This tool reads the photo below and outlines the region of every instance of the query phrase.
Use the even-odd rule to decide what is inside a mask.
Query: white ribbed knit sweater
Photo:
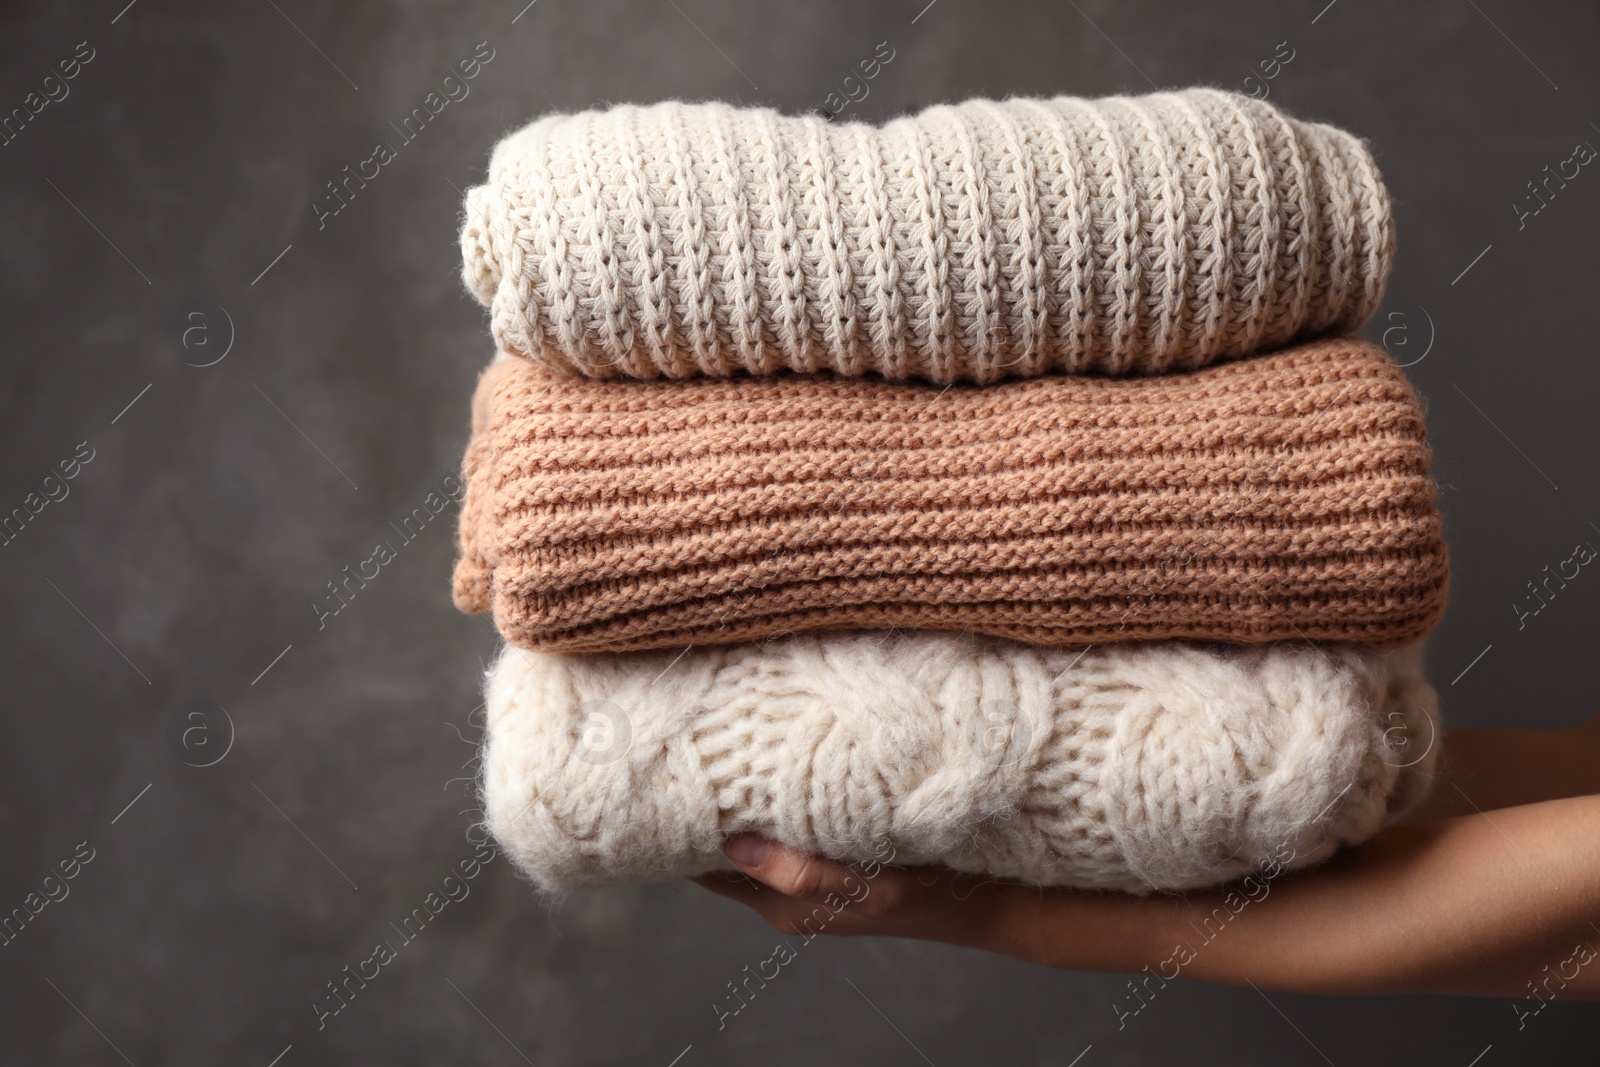
[[[491,310],[494,337],[505,350],[573,372],[644,377],[823,369],[946,382],[1065,371],[1152,374],[1273,348],[1319,332],[1355,330],[1379,305],[1391,264],[1393,233],[1388,198],[1370,154],[1356,138],[1332,127],[1294,120],[1261,101],[1211,89],[1135,97],[981,100],[933,108],[878,128],[724,105],[667,103],[545,117],[505,138],[494,150],[486,183],[468,191],[462,241],[465,284]]]
[[[1423,677],[1420,644],[1384,656],[1333,645],[1214,649],[1181,643],[1104,646],[1083,653],[939,633],[803,635],[746,645],[628,654],[542,654],[508,647],[489,674],[482,788],[487,825],[522,870],[542,889],[557,890],[622,881],[664,881],[724,867],[718,847],[726,835],[753,830],[803,850],[844,860],[867,861],[891,848],[899,864],[933,863],[1032,883],[1144,891],[1193,889],[1240,877],[1267,858],[1302,867],[1375,833],[1386,818],[1425,796],[1437,756],[1437,698]]]

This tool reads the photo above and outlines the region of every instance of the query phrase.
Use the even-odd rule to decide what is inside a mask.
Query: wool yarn
[[[1371,155],[1359,139],[1330,126],[1295,120],[1260,100],[1205,88],[1133,97],[978,100],[935,108],[876,127],[718,104],[629,106],[544,117],[504,138],[492,152],[487,181],[467,192],[461,241],[466,285],[489,310],[499,347],[559,369],[595,376],[666,377],[823,370],[950,383],[1061,371],[1148,375],[1194,367],[1362,325],[1380,304],[1395,246],[1389,199]]]
[[[934,864],[1028,883],[1143,892],[1197,889],[1241,877],[1268,859],[1301,868],[1362,840],[1427,795],[1437,757],[1437,697],[1424,678],[1420,644],[1384,656],[1346,646],[1282,644],[1256,649],[1171,643],[1056,649],[940,633],[835,634],[725,647],[610,655],[545,654],[507,647],[488,674],[481,797],[488,829],[537,887],[556,891],[623,881],[661,882],[726,867],[718,849],[726,835],[754,831],[809,853],[857,863],[892,854],[900,864]]]
[[[1421,408],[1404,375],[1380,349],[1358,339],[1332,339],[1183,374],[1143,378],[1053,376],[947,387],[820,374],[645,382],[564,377],[514,357],[489,366],[475,394],[454,594],[463,611],[493,613],[497,628],[513,644],[550,651],[617,651],[757,640],[777,633],[842,629],[963,630],[1046,645],[1185,638],[1245,644],[1314,639],[1389,648],[1425,634],[1443,610],[1448,568]]]

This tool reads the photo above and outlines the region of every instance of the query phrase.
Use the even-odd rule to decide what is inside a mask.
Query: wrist
[[[943,940],[959,946],[1026,959],[1019,950],[1026,942],[1020,931],[1025,924],[1026,896],[1037,891],[1008,883],[989,882],[972,891],[960,909],[960,923],[943,925]]]
[[[1181,913],[1175,902],[1163,897],[1143,898],[1115,892],[1085,891],[1007,885],[998,887],[993,907],[979,930],[975,946],[1039,965],[1105,972],[1133,972],[1169,956],[1180,939]]]

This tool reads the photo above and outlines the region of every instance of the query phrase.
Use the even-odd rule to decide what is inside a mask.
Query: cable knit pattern
[[[1050,646],[1183,637],[1254,645],[1278,640],[1328,640],[1388,648],[1425,634],[1443,609],[1448,569],[1420,404],[1404,376],[1381,350],[1357,339],[1333,339],[1184,374],[1132,379],[1060,376],[949,388],[822,375],[645,382],[561,377],[514,357],[492,364],[479,383],[467,460],[454,597],[463,610],[492,613],[511,643],[551,651],[609,651],[748,641],[779,633],[842,629],[965,630]]]
[[[947,634],[805,635],[733,647],[597,656],[531,653],[508,647],[489,674],[482,790],[488,828],[537,886],[554,891],[621,881],[664,881],[726,867],[717,847],[730,834],[749,831],[838,860],[867,861],[892,845],[897,864],[935,864],[1031,883],[1134,891],[1195,889],[1240,877],[1270,857],[1301,867],[1375,834],[1386,818],[1423,799],[1432,782],[1439,730],[1436,695],[1426,682],[1417,644],[1384,656],[1343,646],[1274,645],[1264,649],[1208,648],[1176,643],[1060,650]]]
[[[947,383],[1064,371],[1150,375],[1271,349],[1320,333],[1354,331],[1374,313],[1383,294],[1395,245],[1389,200],[1370,153],[1356,137],[1329,126],[1293,120],[1260,100],[1207,88],[1136,97],[980,100],[935,108],[876,127],[718,104],[629,106],[542,118],[503,139],[493,152],[486,183],[468,191],[462,241],[465,284],[491,312],[494,336],[503,350],[584,375],[646,378],[825,370]]]

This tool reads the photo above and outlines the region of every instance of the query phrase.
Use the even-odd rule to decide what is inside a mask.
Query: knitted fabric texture
[[[1178,643],[1097,647],[1082,653],[946,634],[806,635],[732,647],[615,655],[538,654],[508,647],[489,673],[482,787],[487,826],[520,868],[542,889],[559,890],[623,881],[665,881],[726,867],[717,848],[730,833],[757,832],[804,851],[847,861],[882,859],[891,847],[896,864],[934,864],[1031,883],[1134,891],[1195,889],[1240,877],[1270,858],[1297,868],[1372,836],[1386,820],[1425,797],[1437,758],[1437,698],[1423,676],[1419,645],[1383,656],[1343,646],[1276,645],[1261,649],[1208,648]]]
[[[491,312],[494,337],[504,350],[586,375],[653,378],[819,369],[948,383],[1066,371],[1150,375],[1274,348],[1320,333],[1354,331],[1379,307],[1395,247],[1389,200],[1371,155],[1357,138],[1333,127],[1295,120],[1259,100],[1207,88],[1137,97],[979,100],[931,109],[876,127],[718,104],[630,106],[541,118],[498,143],[485,182],[467,192],[462,240],[465,284]]]
[[[474,401],[474,433],[466,455],[455,600],[467,612],[489,612],[509,642],[548,651],[609,651],[748,641],[779,633],[843,629],[963,630],[1054,646],[1183,637],[1254,645],[1278,640],[1331,640],[1388,648],[1424,634],[1443,610],[1448,568],[1421,409],[1403,374],[1379,349],[1356,339],[1336,339],[1179,375],[1129,379],[1060,376],[949,388],[822,375],[647,382],[559,377],[518,358],[501,359],[483,374]]]

